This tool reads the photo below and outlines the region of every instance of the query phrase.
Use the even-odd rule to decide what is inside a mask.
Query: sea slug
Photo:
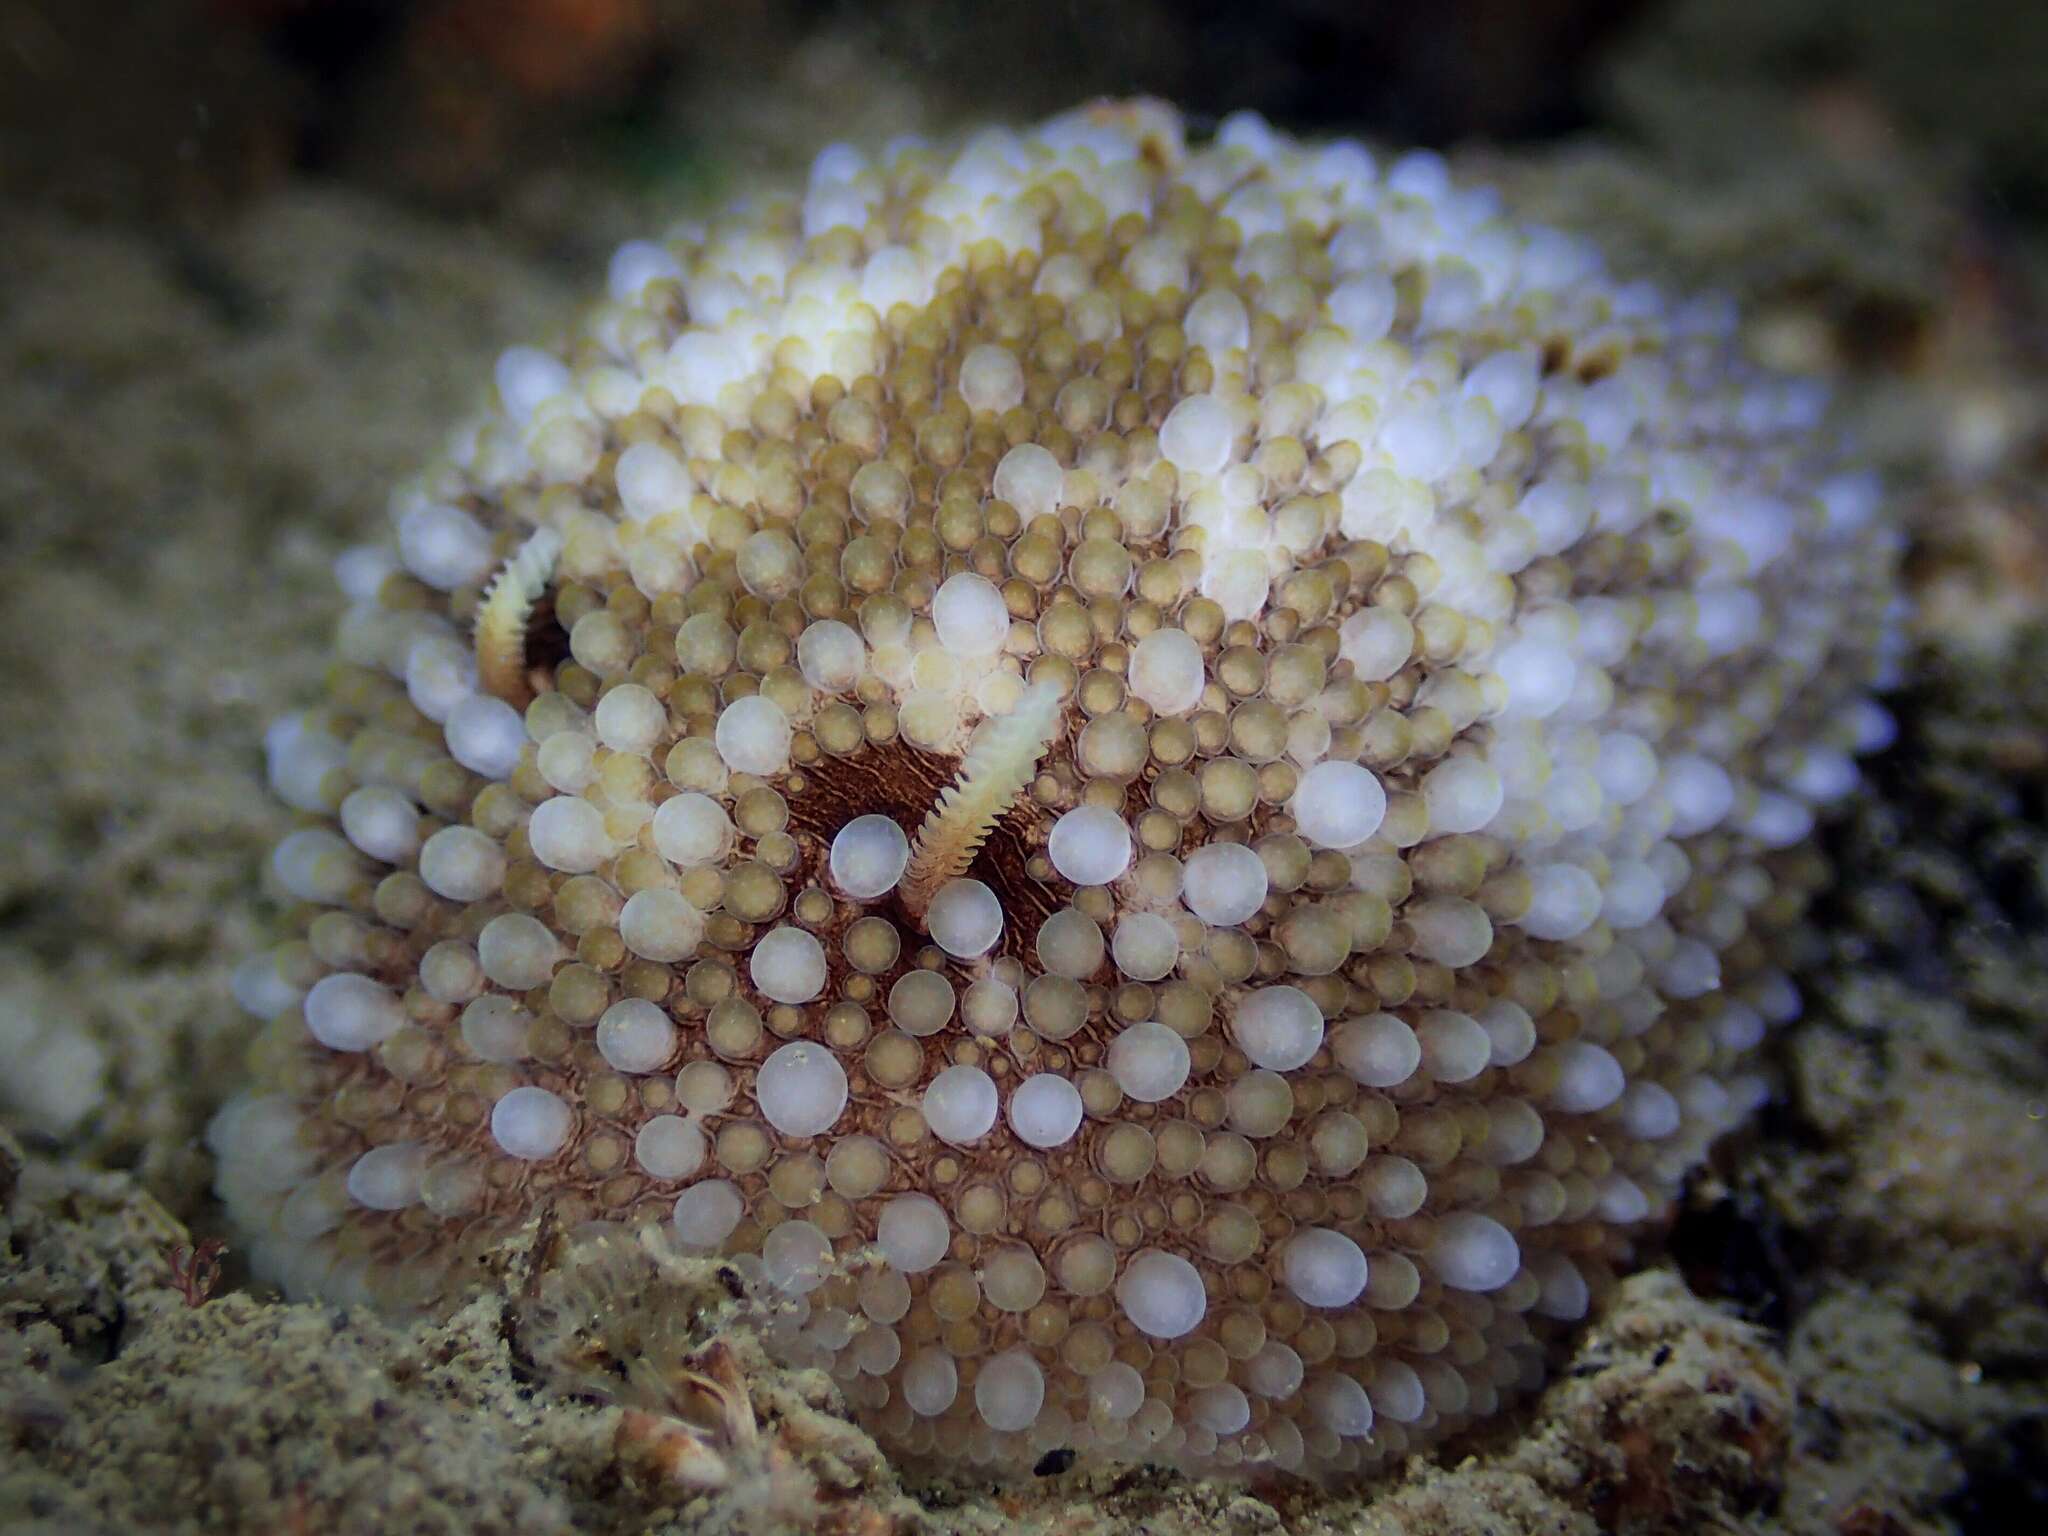
[[[1585,1314],[1714,1139],[1764,1096],[1752,1054],[1801,1005],[1769,946],[1812,894],[1814,860],[1790,855],[1890,728],[1871,692],[1896,661],[1896,531],[1825,423],[1822,390],[1745,364],[1729,307],[1615,279],[1581,239],[1518,223],[1434,156],[1298,141],[1241,115],[1196,147],[1165,107],[1099,105],[952,147],[828,148],[803,187],[618,250],[604,295],[564,345],[504,352],[489,405],[391,502],[389,535],[339,564],[346,599],[328,697],[268,733],[270,783],[304,817],[271,861],[300,935],[239,972],[238,998],[267,1022],[252,1050],[252,1083],[212,1125],[219,1188],[260,1270],[294,1294],[420,1309],[451,1296],[495,1237],[532,1215],[656,1226],[792,1299],[789,1358],[830,1369],[857,1417],[896,1450],[1026,1469],[1047,1452],[1357,1477],[1479,1419],[1539,1378],[1545,1334]]]

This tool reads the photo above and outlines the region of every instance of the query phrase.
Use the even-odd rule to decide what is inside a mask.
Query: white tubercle
[[[1120,973],[1137,981],[1150,982],[1162,980],[1171,973],[1179,957],[1179,938],[1172,924],[1157,913],[1127,913],[1119,918],[1112,943],[1112,953]]]
[[[1220,356],[1233,348],[1246,348],[1250,340],[1250,317],[1242,300],[1227,288],[1216,288],[1205,292],[1191,304],[1182,322],[1191,344],[1203,346],[1214,356]]]
[[[1610,1174],[1598,1183],[1595,1212],[1602,1221],[1615,1225],[1628,1225],[1645,1220],[1650,1210],[1649,1199],[1639,1184],[1620,1174]]]
[[[486,779],[509,779],[528,740],[522,716],[504,701],[487,695],[471,695],[455,705],[447,714],[443,735],[451,757]]]
[[[605,826],[603,814],[589,802],[575,795],[556,795],[537,806],[528,822],[528,838],[535,857],[548,867],[568,874],[590,873],[613,854],[616,848]]]
[[[1208,843],[1190,853],[1183,868],[1183,901],[1196,916],[1212,926],[1231,927],[1247,921],[1263,904],[1269,891],[1269,876],[1263,862],[1253,850],[1239,843]]]
[[[1378,830],[1386,811],[1386,795],[1376,776],[1357,763],[1324,760],[1302,774],[1289,808],[1303,837],[1313,845],[1329,848],[1349,848],[1368,839]]]
[[[1640,860],[1611,860],[1609,880],[1603,890],[1599,916],[1615,929],[1625,931],[1639,927],[1655,918],[1668,898],[1662,880],[1647,862]]]
[[[426,585],[441,591],[450,591],[459,586],[480,584],[489,576],[492,565],[492,546],[489,534],[468,512],[453,506],[430,504],[408,511],[400,520],[397,531],[400,556],[408,571]]]
[[[1009,1123],[1020,1139],[1035,1148],[1046,1149],[1062,1145],[1071,1140],[1081,1123],[1084,1109],[1080,1094],[1066,1077],[1053,1073],[1039,1073],[1025,1079],[1012,1093],[1008,1109]]]
[[[1178,716],[1193,710],[1199,703],[1207,681],[1201,648],[1193,638],[1177,628],[1160,628],[1143,637],[1132,650],[1128,671],[1131,692],[1161,715]]]
[[[771,601],[791,596],[804,573],[802,554],[789,536],[779,531],[763,530],[748,537],[739,550],[734,565],[735,573],[750,593]]]
[[[963,572],[948,578],[932,597],[932,617],[941,644],[952,653],[966,656],[987,655],[999,650],[1009,630],[1009,613],[1000,591],[983,576]]]
[[[976,1407],[984,1422],[997,1431],[1016,1431],[1028,1428],[1037,1420],[1045,1395],[1044,1373],[1036,1360],[1027,1349],[1013,1348],[984,1363],[974,1386]]]
[[[464,1008],[458,1028],[464,1044],[480,1060],[510,1063],[525,1059],[533,1016],[511,999],[499,994],[486,994],[475,999]]]
[[[674,1053],[677,1036],[675,1026],[663,1009],[642,998],[629,998],[610,1005],[599,1018],[595,1034],[599,1053],[615,1071],[632,1074],[648,1074],[660,1070]]]
[[[578,794],[594,781],[596,742],[588,732],[577,729],[565,729],[550,736],[539,744],[536,754],[536,767],[550,787],[564,794]]]
[[[1377,1362],[1367,1389],[1376,1416],[1398,1423],[1411,1423],[1419,1420],[1427,1408],[1426,1394],[1420,1378],[1410,1364],[1397,1358]]]
[[[343,832],[354,847],[370,857],[388,864],[401,864],[411,858],[421,847],[419,810],[408,796],[393,788],[379,785],[356,788],[342,802],[339,814]]]
[[[937,1074],[926,1088],[922,1101],[923,1114],[934,1135],[954,1145],[966,1145],[986,1134],[995,1124],[999,1108],[997,1087],[989,1074],[976,1066],[956,1065]]]
[[[289,714],[272,721],[264,735],[266,779],[275,793],[292,808],[308,811],[324,810],[333,803],[329,789],[345,766],[347,746],[331,734],[310,724],[306,714]]]
[[[822,944],[815,936],[800,928],[784,924],[772,930],[754,946],[748,965],[755,986],[774,1001],[793,1005],[809,1002],[823,993],[828,973],[828,963]]]
[[[1512,1279],[1521,1265],[1516,1237],[1497,1221],[1474,1212],[1454,1212],[1435,1218],[1433,1233],[1423,1256],[1442,1283],[1454,1289],[1484,1292],[1498,1289]]]
[[[843,1112],[848,1098],[848,1079],[832,1049],[811,1041],[796,1041],[778,1048],[761,1065],[754,1089],[763,1116],[782,1134],[797,1137],[815,1136],[829,1130]]]
[[[366,871],[362,859],[345,840],[324,828],[303,828],[285,835],[272,854],[271,867],[280,884],[296,900],[334,905],[346,902]]]
[[[877,1245],[889,1265],[895,1270],[912,1275],[930,1269],[943,1258],[950,1240],[949,1224],[943,1208],[928,1196],[913,1193],[894,1196],[883,1207],[877,1221]]]
[[[1578,668],[1563,645],[1525,634],[1508,640],[1495,651],[1489,663],[1507,692],[1507,712],[1518,718],[1545,719],[1555,714],[1571,695]]]
[[[505,853],[496,842],[477,829],[469,826],[445,826],[431,835],[419,849],[417,870],[423,882],[437,894],[451,900],[478,901],[495,894],[501,887],[506,867]]]
[[[1145,1249],[1129,1260],[1117,1281],[1116,1294],[1119,1305],[1134,1326],[1152,1338],[1173,1340],[1194,1331],[1206,1314],[1206,1294],[1199,1272],[1186,1259],[1159,1249]]]
[[[532,1085],[516,1086],[496,1102],[490,1121],[493,1139],[505,1153],[523,1160],[541,1160],[554,1156],[567,1142],[574,1125],[574,1112],[562,1098],[548,1090]]]
[[[959,390],[971,410],[1000,414],[1020,404],[1024,396],[1025,383],[1023,370],[1014,353],[1002,346],[985,344],[969,350],[961,360],[959,375]]]
[[[524,991],[547,983],[564,952],[553,931],[530,914],[506,912],[493,917],[478,936],[477,949],[482,970],[493,983],[510,991]]]
[[[426,1148],[415,1142],[397,1142],[370,1148],[352,1163],[346,1177],[346,1186],[351,1199],[364,1208],[381,1211],[397,1211],[416,1203],[419,1198],[421,1176],[426,1162]]]
[[[998,499],[1008,501],[1025,519],[1057,513],[1064,480],[1060,464],[1050,451],[1034,441],[1012,447],[998,463],[991,485]]]
[[[1367,607],[1348,617],[1339,628],[1339,656],[1352,664],[1355,676],[1364,681],[1384,681],[1406,665],[1414,649],[1415,635],[1412,622],[1404,615],[1389,608]]]
[[[1304,1405],[1313,1421],[1322,1428],[1343,1437],[1354,1438],[1366,1436],[1371,1432],[1373,1420],[1372,1406],[1364,1388],[1350,1376],[1338,1373],[1318,1375],[1307,1383],[1303,1392]]]
[[[495,378],[502,403],[515,421],[525,424],[544,401],[570,390],[571,378],[568,368],[551,354],[536,347],[521,345],[506,349],[496,361]]]
[[[1191,1068],[1191,1054],[1185,1041],[1172,1028],[1157,1022],[1142,1022],[1125,1027],[1112,1041],[1105,1060],[1106,1067],[1127,1096],[1142,1103],[1157,1103],[1171,1097],[1185,1084]]]
[[[1434,1010],[1424,1015],[1414,1030],[1423,1069],[1438,1082],[1458,1083],[1467,1081],[1484,1071],[1492,1061],[1493,1041],[1484,1027],[1469,1015],[1449,1010]]]
[[[1448,967],[1461,968],[1475,964],[1487,954],[1493,939],[1493,927],[1484,909],[1473,902],[1457,897],[1435,897],[1411,902],[1402,912],[1415,938],[1414,953]]]
[[[714,742],[720,756],[731,771],[765,777],[781,773],[787,766],[793,733],[788,717],[773,701],[759,694],[732,701],[720,714],[714,731]]]
[[[341,593],[353,602],[364,602],[374,599],[386,580],[400,568],[400,563],[386,546],[375,544],[359,544],[345,549],[335,558],[332,568],[336,584]]]
[[[1343,1069],[1356,1081],[1368,1087],[1394,1087],[1410,1079],[1421,1064],[1422,1051],[1415,1032],[1406,1022],[1391,1014],[1381,1013],[1340,1022],[1331,1033],[1332,1054]]]
[[[852,627],[840,621],[827,619],[812,622],[798,639],[797,654],[799,668],[809,685],[826,693],[850,692],[858,682],[866,666],[867,656],[866,644]]]
[[[970,959],[987,952],[1001,935],[1003,924],[1002,908],[993,891],[981,881],[962,878],[947,882],[934,896],[926,915],[926,930],[934,942],[951,956]]]
[[[1700,755],[1683,755],[1665,762],[1660,784],[1672,807],[1672,836],[1685,837],[1701,834],[1722,822],[1735,804],[1735,788],[1726,770],[1710,759]]]
[[[644,441],[630,445],[621,452],[616,467],[616,482],[624,512],[631,521],[644,521],[667,514],[679,513],[686,509],[695,486],[685,465],[667,447]]]
[[[237,965],[230,978],[230,992],[238,1006],[252,1017],[262,1020],[270,1020],[304,1000],[306,988],[285,975],[279,964],[283,957],[276,951],[255,953]]]
[[[1218,475],[1234,454],[1235,421],[1228,405],[1215,395],[1187,396],[1174,406],[1159,429],[1159,453],[1179,470],[1205,475]]]
[[[1384,272],[1374,271],[1349,278],[1332,289],[1326,301],[1333,321],[1347,332],[1351,341],[1360,345],[1376,341],[1385,336],[1395,317],[1397,302],[1393,284]]]
[[[1236,1434],[1250,1423],[1251,1405],[1244,1392],[1234,1384],[1223,1382],[1195,1390],[1188,1399],[1188,1410],[1194,1422],[1214,1435],[1225,1436]]]
[[[708,796],[688,791],[661,802],[653,814],[653,849],[671,864],[712,864],[725,857],[725,852],[733,843],[733,824],[720,803]]]
[[[1106,885],[1123,874],[1131,861],[1132,841],[1127,824],[1120,815],[1100,806],[1079,806],[1063,814],[1054,824],[1046,846],[1047,856],[1061,877],[1079,886]]]
[[[1292,1396],[1299,1388],[1305,1372],[1299,1354],[1286,1344],[1270,1339],[1244,1366],[1244,1380],[1251,1389],[1262,1397],[1280,1399]]]
[[[1499,771],[1480,757],[1455,757],[1440,763],[1423,777],[1420,787],[1428,811],[1431,835],[1478,832],[1499,812],[1504,800],[1504,787]]]
[[[656,1116],[646,1121],[635,1136],[635,1160],[642,1170],[655,1178],[673,1180],[687,1177],[702,1167],[709,1145],[700,1127],[687,1117],[670,1114]]]
[[[1321,1045],[1324,1037],[1324,1020],[1320,1009],[1307,994],[1294,986],[1280,985],[1263,988],[1239,1001],[1233,1020],[1233,1033],[1238,1044],[1255,1066],[1275,1071],[1292,1071],[1307,1064]]]
[[[354,1052],[369,1050],[405,1026],[408,1018],[397,994],[367,977],[340,972],[320,979],[307,993],[303,1005],[308,1031],[322,1044],[335,1051]]]
[[[1120,1423],[1133,1417],[1143,1405],[1146,1397],[1144,1380],[1133,1367],[1122,1361],[1112,1361],[1087,1377],[1087,1400],[1090,1417],[1112,1423]]]
[[[1547,1252],[1530,1256],[1529,1266],[1539,1281],[1540,1291],[1533,1310],[1542,1316],[1562,1321],[1576,1321],[1584,1316],[1590,1303],[1590,1291],[1581,1271],[1563,1254]]]
[[[915,1413],[925,1417],[936,1417],[951,1407],[958,1393],[958,1370],[953,1358],[941,1347],[934,1345],[921,1350],[904,1365],[901,1380],[905,1400]]]
[[[714,1179],[691,1185],[677,1197],[672,1218],[677,1237],[687,1247],[703,1250],[716,1249],[737,1228],[746,1208],[737,1186],[728,1180]]]
[[[1341,1233],[1325,1228],[1302,1228],[1290,1238],[1282,1252],[1282,1272],[1288,1288],[1303,1304],[1324,1309],[1349,1306],[1365,1290],[1368,1274],[1368,1258],[1356,1242]]]
[[[1532,937],[1549,940],[1564,940],[1578,937],[1600,917],[1604,899],[1603,891],[1591,873],[1575,864],[1556,862],[1535,865],[1528,870],[1531,889],[1531,905],[1518,923]]]
[[[667,709],[650,690],[637,684],[622,684],[611,689],[599,701],[592,719],[600,741],[613,752],[644,756],[651,752],[667,728]]]
[[[850,820],[836,833],[828,856],[831,875],[839,889],[854,900],[876,900],[895,888],[908,865],[910,855],[909,840],[899,824],[888,816],[870,813]]]
[[[792,1295],[805,1295],[817,1289],[827,1278],[833,1264],[833,1252],[830,1242],[814,1224],[803,1220],[787,1220],[770,1229],[762,1245],[763,1270],[771,1285]]]
[[[1626,1078],[1616,1058],[1604,1048],[1586,1041],[1567,1041],[1551,1049],[1557,1072],[1556,1084],[1549,1099],[1552,1107],[1564,1113],[1577,1114],[1593,1113],[1606,1108],[1620,1098],[1626,1085]]]
[[[658,887],[639,891],[629,898],[619,916],[618,929],[629,951],[642,958],[665,964],[683,960],[696,953],[705,932],[706,916],[678,892]]]

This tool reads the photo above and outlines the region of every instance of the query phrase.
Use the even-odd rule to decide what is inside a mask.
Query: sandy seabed
[[[504,1284],[442,1321],[405,1326],[241,1289],[231,1253],[222,1290],[195,1307],[174,1282],[173,1257],[214,1221],[202,1127],[233,1082],[252,1027],[229,1000],[229,971],[272,931],[260,866],[288,818],[261,787],[262,724],[317,688],[337,607],[331,559],[378,524],[386,490],[472,399],[500,345],[545,334],[595,277],[595,255],[503,241],[339,188],[286,184],[202,236],[169,236],[27,211],[0,245],[0,549],[0,1532],[494,1532],[823,1531],[1220,1532],[1941,1532],[2030,1526],[2048,1495],[2048,656],[2032,597],[2041,514],[2000,472],[2040,418],[2041,368],[1941,354],[1852,391],[1860,408],[1921,446],[1901,457],[1927,567],[1924,645],[1897,703],[1904,731],[1826,848],[1846,878],[1803,938],[1808,1016],[1777,1048],[1781,1098],[1701,1176],[1658,1266],[1631,1279],[1581,1333],[1542,1394],[1484,1433],[1358,1493],[1327,1494],[1283,1478],[1232,1484],[1082,1467],[1015,1483],[891,1466],[845,1421],[823,1375],[771,1371],[739,1340],[774,1463],[715,1493],[663,1489],[612,1404],[567,1389],[532,1240],[507,1252]],[[1521,168],[1522,193],[1558,216],[1614,227],[1624,248],[1661,255],[1671,206],[1627,162],[1600,157]],[[642,1297],[684,1346],[732,1322],[715,1268],[649,1264]],[[1761,345],[1800,357],[1827,328],[1774,290]],[[1781,187],[1720,212],[1793,221],[1809,203]],[[1932,261],[1930,304],[1943,337],[1946,269]],[[1956,431],[1976,447],[1962,470],[1940,447]],[[2006,434],[1983,463],[1984,410]]]

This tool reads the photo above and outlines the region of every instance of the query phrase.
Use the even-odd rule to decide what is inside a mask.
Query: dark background
[[[1404,0],[980,0],[17,0],[0,4],[0,197],[52,199],[97,215],[206,219],[290,173],[332,175],[465,212],[493,212],[538,170],[666,184],[720,183],[753,156],[817,137],[810,125],[871,124],[883,133],[976,117],[1037,115],[1093,94],[1151,92],[1179,102],[1197,121],[1248,106],[1294,128],[1357,131],[1392,142],[1517,144],[1591,132],[1733,173],[1765,159],[1788,132],[1903,136],[1950,161],[1973,191],[2007,218],[2036,222],[2048,208],[2048,6],[2037,0]]]

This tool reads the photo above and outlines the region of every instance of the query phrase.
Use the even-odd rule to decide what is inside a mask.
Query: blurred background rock
[[[1210,0],[1059,4],[667,0],[0,0],[0,822],[0,1126],[30,1144],[28,1172],[0,1145],[0,1428],[36,1453],[18,1485],[0,1453],[0,1511],[79,1499],[121,1529],[160,1513],[140,1468],[226,1466],[191,1417],[280,1446],[334,1481],[383,1488],[389,1447],[335,1459],[319,1425],[296,1431],[213,1393],[192,1363],[268,1381],[315,1315],[241,1299],[191,1315],[232,1338],[131,1330],[133,1380],[198,1396],[163,1413],[124,1414],[116,1388],[37,1417],[142,1314],[179,1220],[209,1231],[202,1127],[247,1042],[226,981],[269,924],[255,872],[285,818],[258,790],[261,723],[313,687],[327,650],[333,553],[376,525],[388,488],[485,384],[490,357],[584,298],[613,243],[808,159],[821,143],[1032,117],[1092,94],[1160,93],[1203,119],[1248,106],[1289,127],[1440,146],[1507,186],[1522,213],[1591,231],[1621,266],[1735,294],[1757,356],[1840,385],[1848,421],[1891,472],[1911,523],[1919,653],[1896,703],[1903,734],[1823,853],[1850,876],[1806,940],[1809,1019],[1781,1053],[1786,1092],[1756,1132],[1724,1147],[1671,1238],[1678,1271],[1640,1276],[1522,1428],[1355,1506],[1287,1510],[1296,1530],[1761,1530],[1816,1536],[2039,1530],[2048,1520],[2048,529],[2048,5],[2039,0]],[[575,1414],[535,1418],[491,1329],[430,1339],[470,1396],[408,1402],[406,1456],[447,1428],[538,1437],[521,1474],[590,1529],[624,1518],[579,1455]],[[1146,1487],[1068,1490],[1076,1516],[1206,1531],[1227,1516]],[[1737,1456],[1705,1381],[1760,1383],[1770,1454]],[[406,1347],[364,1324],[366,1360],[404,1360]],[[1246,1498],[1226,1506],[1235,1529],[1280,1518]],[[101,1199],[150,1217],[133,1230],[96,1214]],[[270,1530],[306,1514],[282,1492]]]
[[[56,151],[31,178],[72,198],[113,208],[233,198],[292,168],[329,170],[433,199],[489,206],[543,165],[602,162],[656,176],[691,176],[740,118],[781,117],[801,133],[812,119],[898,131],[963,112],[1041,114],[1089,93],[1145,91],[1170,96],[1198,114],[1248,107],[1300,124],[1337,123],[1419,141],[1551,133],[1587,122],[1599,87],[1586,62],[1645,9],[1640,0],[1456,0],[1433,6],[1291,0],[1255,7],[1219,1],[1130,0],[1122,5],[891,1],[865,7],[797,0],[90,0],[14,0],[0,14],[11,132]]]
[[[2048,12],[2040,5],[1873,0],[1453,0],[1426,6],[1379,0],[1127,0],[1113,9],[1079,0],[837,0],[12,0],[0,9],[0,102],[10,193],[34,190],[109,212],[216,207],[292,170],[329,172],[457,206],[492,207],[553,166],[667,178],[719,173],[741,128],[782,119],[807,143],[815,123],[898,132],[966,115],[1040,115],[1091,93],[1167,95],[1198,117],[1247,107],[1304,130],[1325,126],[1424,144],[1543,141],[1596,126],[1704,170],[1743,172],[1795,141],[1824,136],[1842,153],[1878,160],[1905,138],[1945,160],[2009,218],[2037,220],[2048,207]]]

